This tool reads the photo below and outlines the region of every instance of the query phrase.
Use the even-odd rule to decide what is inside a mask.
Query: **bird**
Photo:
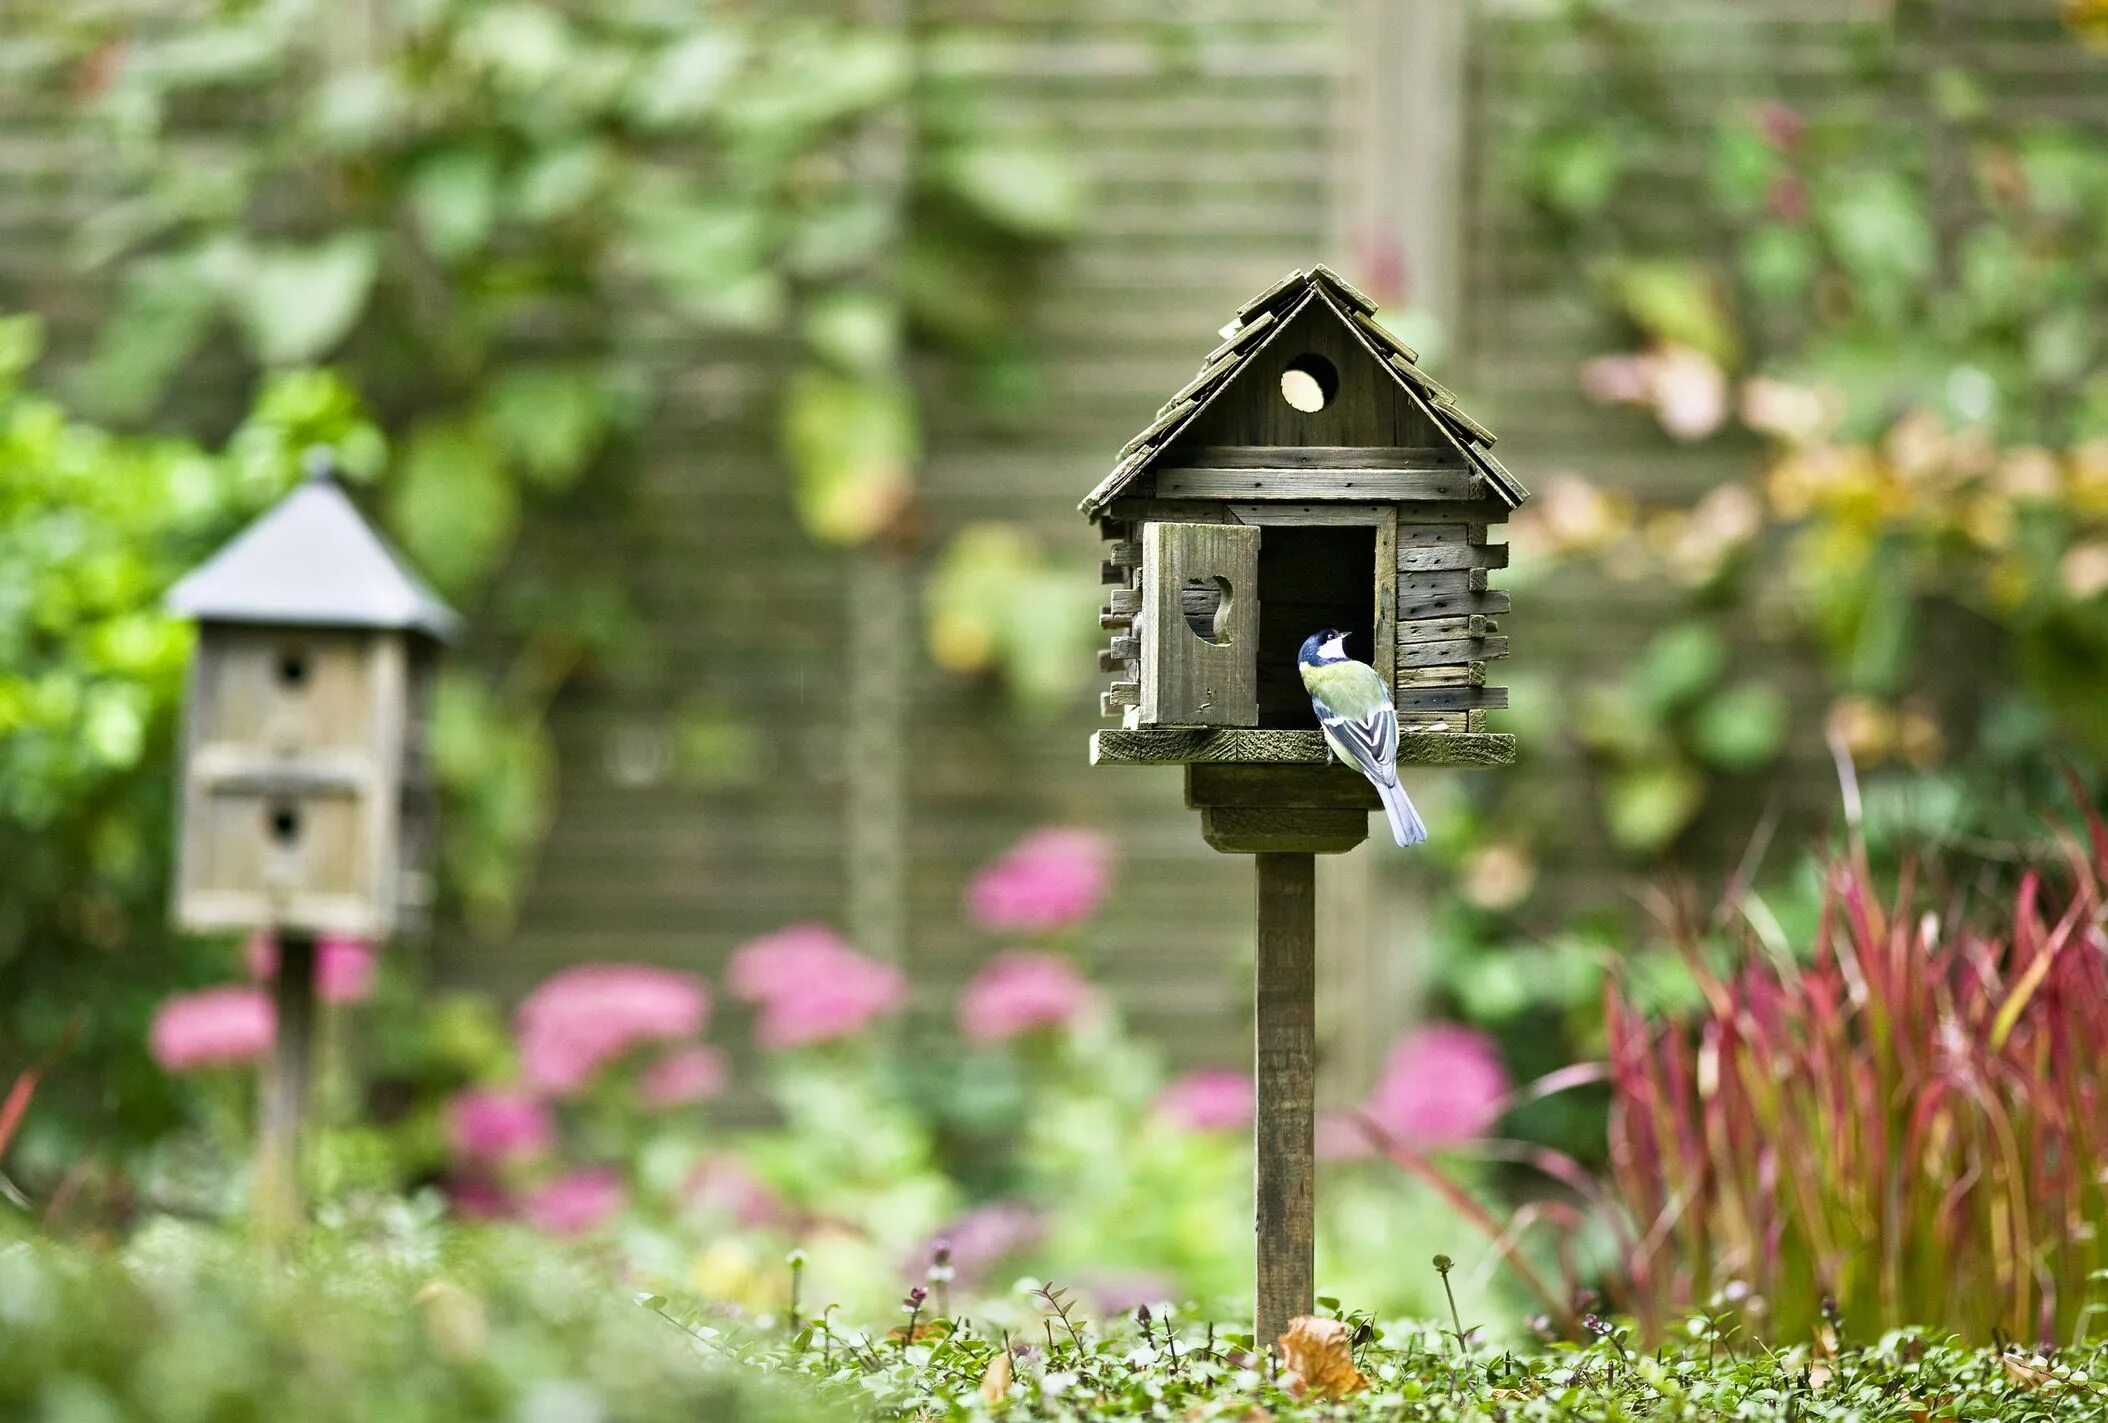
[[[1372,667],[1345,655],[1345,633],[1330,629],[1315,632],[1302,643],[1297,666],[1328,745],[1340,760],[1359,769],[1381,797],[1397,844],[1404,848],[1422,844],[1428,839],[1426,827],[1398,779],[1396,764],[1399,738],[1398,719],[1390,691]]]

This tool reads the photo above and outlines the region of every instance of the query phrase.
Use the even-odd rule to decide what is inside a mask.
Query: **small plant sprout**
[[[919,1316],[930,1292],[923,1286],[916,1285],[908,1291],[903,1301],[902,1309],[908,1316],[908,1322],[902,1334],[902,1346],[903,1350],[913,1343],[917,1332]]]
[[[785,1261],[790,1273],[790,1283],[788,1313],[788,1325],[790,1336],[795,1337],[799,1331],[801,1322],[800,1316],[802,1280],[808,1257],[803,1248],[794,1248],[786,1254]]]
[[[949,1318],[951,1313],[950,1286],[955,1276],[950,1241],[940,1238],[934,1245],[931,1263],[927,1272],[927,1281],[936,1298],[936,1313],[939,1318]]]
[[[1433,1257],[1432,1264],[1440,1276],[1452,1317],[1455,1338],[1461,1355],[1468,1355],[1464,1331],[1449,1277],[1455,1264],[1447,1254],[1438,1254]]]

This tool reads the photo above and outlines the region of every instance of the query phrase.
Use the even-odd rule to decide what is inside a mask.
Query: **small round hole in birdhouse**
[[[1339,379],[1336,367],[1322,355],[1308,353],[1297,357],[1288,364],[1280,377],[1280,386],[1283,397],[1293,408],[1305,413],[1316,413],[1323,410],[1338,395]]]
[[[1232,590],[1227,580],[1219,577],[1186,579],[1181,592],[1181,610],[1188,626],[1197,636],[1214,645],[1229,644],[1228,619]]]
[[[299,810],[292,805],[280,804],[271,808],[268,815],[269,831],[274,841],[282,846],[289,846],[299,838],[301,822]]]
[[[304,649],[296,646],[282,649],[277,662],[277,675],[280,685],[288,689],[298,689],[307,685],[310,670],[308,658]]]

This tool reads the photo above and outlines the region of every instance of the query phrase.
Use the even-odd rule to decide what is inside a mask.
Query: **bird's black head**
[[[1322,665],[1348,660],[1343,647],[1346,634],[1334,629],[1325,629],[1314,633],[1304,640],[1297,659],[1300,665]]]

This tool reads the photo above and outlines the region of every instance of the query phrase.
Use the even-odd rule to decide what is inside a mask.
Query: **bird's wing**
[[[1322,690],[1310,688],[1313,705],[1329,743],[1344,761],[1355,765],[1378,785],[1395,785],[1399,730],[1396,713],[1390,697],[1372,668],[1359,664],[1340,664],[1326,669]]]

